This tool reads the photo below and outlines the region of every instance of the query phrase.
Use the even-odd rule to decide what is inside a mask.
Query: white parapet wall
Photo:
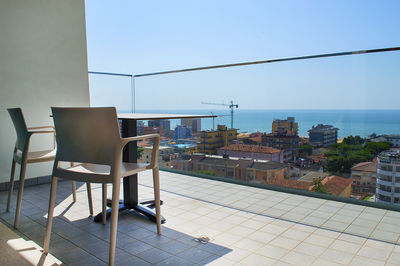
[[[24,113],[28,126],[52,125],[50,106],[89,106],[89,92],[86,35],[85,10],[84,0],[67,1],[63,0],[2,0],[0,10],[0,126],[0,183],[7,182],[9,178],[13,148],[17,138],[6,108],[21,107]],[[27,178],[50,175],[52,163],[41,163],[27,166]],[[32,137],[32,150],[37,150],[41,148],[49,148],[51,143],[51,136],[45,137]]]

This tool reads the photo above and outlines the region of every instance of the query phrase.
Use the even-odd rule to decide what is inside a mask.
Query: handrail
[[[390,48],[384,48],[376,49],[362,50],[346,52],[342,52],[323,54],[304,56],[293,57],[285,58],[271,59],[258,61],[254,61],[238,63],[226,64],[210,66],[199,67],[182,69],[177,70],[173,70],[158,72],[142,74],[137,74],[133,77],[141,77],[159,75],[175,73],[203,70],[222,68],[242,66],[250,65],[271,63],[287,61],[301,60],[318,58],[329,57],[341,56],[361,54],[374,53],[383,52],[396,51],[400,50],[400,47],[392,47]]]
[[[400,51],[400,47],[391,47],[389,48],[384,48],[352,51],[321,54],[304,56],[290,57],[286,58],[270,59],[265,60],[236,63],[218,65],[198,67],[181,69],[156,72],[151,73],[137,74],[130,74],[118,73],[106,72],[88,71],[89,74],[96,74],[118,76],[131,77],[132,105],[132,113],[135,113],[135,78],[159,75],[196,71],[213,69],[233,67],[252,65],[261,64],[281,62],[288,61],[302,60],[320,58],[342,56],[375,53],[396,51]]]

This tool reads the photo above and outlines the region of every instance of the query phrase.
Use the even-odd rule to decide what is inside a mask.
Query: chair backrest
[[[51,107],[52,111],[56,135],[57,148],[56,161],[78,162],[108,165],[112,165],[115,160],[116,153],[121,151],[121,141],[119,128],[116,111],[115,107],[87,108],[65,108]]]
[[[16,146],[19,150],[24,151],[29,140],[29,134],[21,108],[9,108],[11,109],[7,109],[12,120],[16,131],[17,137],[17,139]]]

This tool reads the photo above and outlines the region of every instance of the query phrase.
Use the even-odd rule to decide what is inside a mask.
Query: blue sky
[[[400,46],[400,1],[266,1],[108,1],[86,0],[87,35],[89,70],[137,74],[192,67],[315,54]],[[136,79],[136,109],[215,109],[215,106],[202,105],[201,101],[218,102],[234,100],[244,109],[399,109],[400,83],[400,51],[391,53],[320,59],[252,66],[141,78]],[[115,105],[120,109],[130,109],[130,81],[125,78],[107,78],[90,75],[91,100],[94,105]]]

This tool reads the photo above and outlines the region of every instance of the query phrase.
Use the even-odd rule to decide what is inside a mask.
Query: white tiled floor
[[[163,236],[156,236],[156,225],[132,213],[121,214],[119,218],[116,265],[206,265],[392,265],[400,264],[400,249],[398,245],[400,230],[397,222],[400,217],[400,213],[355,205],[243,186],[165,172],[161,172],[162,212],[167,221],[163,226]],[[88,210],[85,185],[79,184],[78,201],[72,205],[71,186],[70,181],[60,182],[57,192],[57,206],[51,245],[51,253],[65,263],[73,265],[104,265],[108,260],[109,225],[104,226],[93,222],[88,216]],[[25,188],[19,232],[42,246],[43,240],[50,185],[46,185]],[[139,191],[141,199],[152,198],[152,180],[149,172],[141,175]],[[4,206],[0,212],[0,219],[10,226],[13,222],[14,212],[4,213],[7,192],[0,192],[0,206]],[[93,195],[96,213],[101,210],[101,186],[93,184]],[[207,236],[212,240],[207,244],[200,244],[192,239],[200,236]]]

